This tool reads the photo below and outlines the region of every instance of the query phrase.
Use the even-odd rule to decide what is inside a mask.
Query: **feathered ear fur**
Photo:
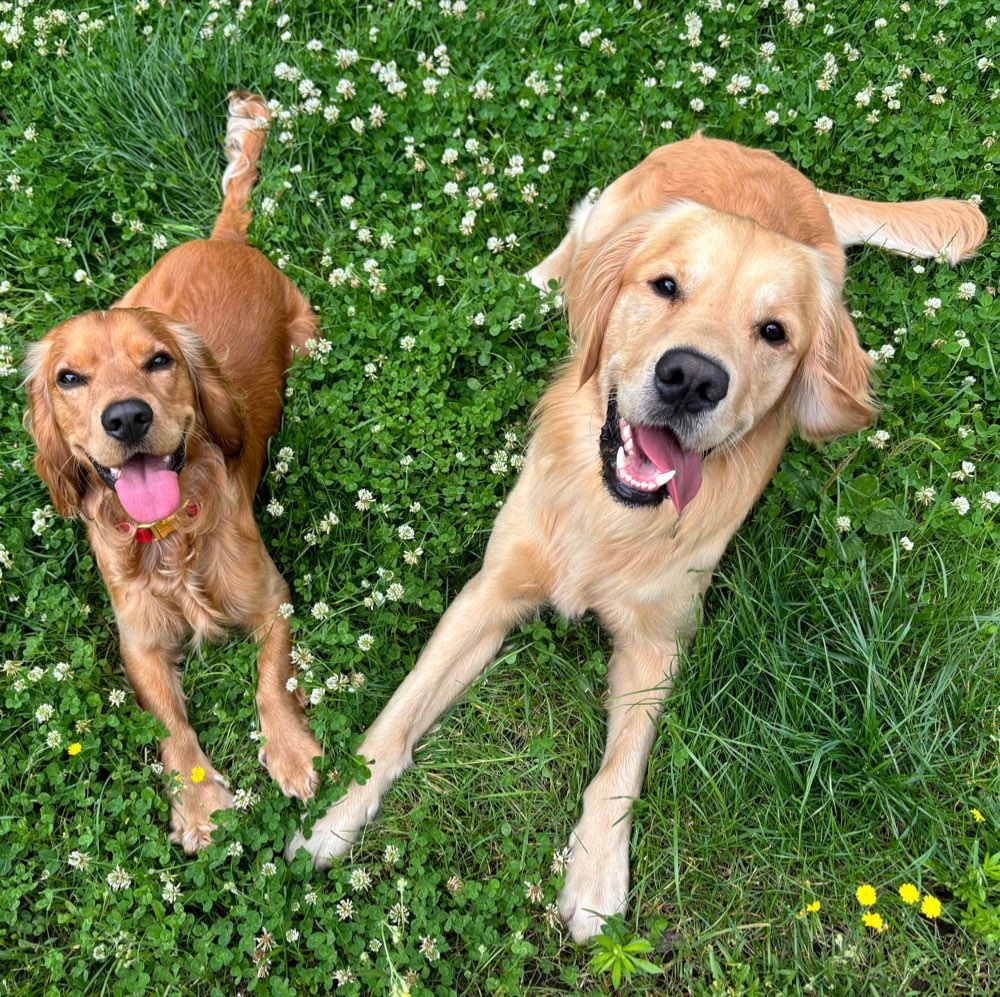
[[[170,321],[167,326],[176,337],[194,389],[201,422],[208,436],[222,451],[225,457],[231,458],[241,455],[244,445],[245,421],[235,390],[215,359],[197,334],[189,327]]]
[[[861,430],[872,423],[876,410],[870,396],[869,377],[872,361],[858,343],[855,327],[839,298],[839,289],[826,287],[820,311],[820,326],[816,339],[801,365],[791,395],[791,403],[801,435],[811,441],[818,442]]]
[[[608,321],[622,285],[623,271],[630,258],[649,234],[652,215],[646,214],[629,221],[606,241],[582,246],[577,250],[564,284],[563,293],[568,315],[569,328],[580,360],[580,384],[584,383],[596,373]]]
[[[34,463],[36,471],[49,490],[53,505],[61,516],[76,517],[87,485],[84,471],[73,456],[53,414],[44,368],[49,346],[44,340],[30,347],[25,360],[26,386],[29,406],[25,416],[25,424],[35,441],[37,450]]]

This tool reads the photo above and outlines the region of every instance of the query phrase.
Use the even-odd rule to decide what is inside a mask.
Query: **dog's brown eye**
[[[56,378],[56,383],[62,387],[75,387],[85,384],[86,382],[84,377],[72,371],[67,370],[59,373]]]
[[[780,343],[785,341],[786,337],[784,328],[780,323],[774,322],[767,322],[760,327],[760,334],[762,338],[771,343]]]
[[[150,371],[167,368],[173,365],[173,359],[169,354],[161,352],[153,356],[146,365],[146,369]]]
[[[653,288],[659,295],[673,300],[677,295],[678,287],[676,282],[671,276],[663,277],[651,282]]]

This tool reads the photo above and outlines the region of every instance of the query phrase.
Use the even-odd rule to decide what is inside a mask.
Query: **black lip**
[[[623,443],[616,400],[613,393],[609,399],[606,421],[601,429],[599,437],[599,449],[602,461],[602,479],[614,499],[627,507],[655,507],[662,503],[667,494],[666,485],[652,492],[635,490],[617,478],[617,454]]]
[[[109,468],[99,463],[88,452],[87,456],[102,482],[111,490],[115,490],[115,480],[112,476]],[[186,447],[184,439],[172,456],[170,468],[173,472],[178,473],[183,469],[186,457]],[[145,451],[137,451],[130,458],[141,454]]]

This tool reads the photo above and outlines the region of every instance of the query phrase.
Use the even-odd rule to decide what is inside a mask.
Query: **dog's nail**
[[[626,462],[625,452],[623,447],[619,447],[617,455],[617,460],[616,462],[618,470],[624,467]]]
[[[676,469],[664,472],[660,472],[655,476],[655,480],[657,487],[662,487],[671,481],[676,474]]]

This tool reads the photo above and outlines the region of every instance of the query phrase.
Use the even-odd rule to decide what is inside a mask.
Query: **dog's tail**
[[[933,258],[941,254],[953,265],[974,254],[987,236],[987,222],[980,209],[969,201],[941,199],[893,203],[867,201],[853,197],[823,193],[823,198],[830,212],[838,240],[843,247],[862,244],[869,244],[895,253],[922,258]]]
[[[229,112],[224,149],[228,164],[222,178],[223,204],[210,238],[245,242],[252,214],[246,207],[251,190],[258,176],[256,165],[266,139],[266,132],[270,119],[270,112],[263,97],[241,91],[234,91],[229,94]]]

